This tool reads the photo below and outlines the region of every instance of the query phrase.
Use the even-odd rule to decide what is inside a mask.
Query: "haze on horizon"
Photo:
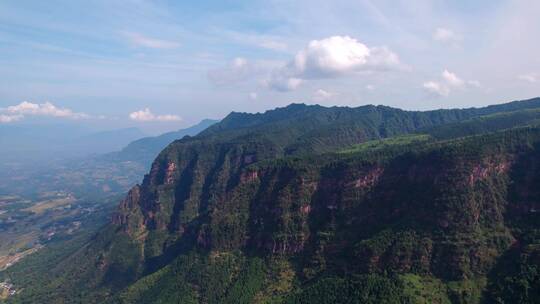
[[[104,129],[136,127],[150,133],[158,133],[191,125],[205,118],[221,118],[231,111],[258,112],[295,102],[353,106],[380,104],[408,109],[426,109],[479,106],[538,96],[540,85],[540,2],[509,0],[485,1],[280,1],[185,1],[103,0],[84,2],[62,0],[44,1],[23,1],[7,0],[0,3],[0,125],[49,124],[74,124]]]

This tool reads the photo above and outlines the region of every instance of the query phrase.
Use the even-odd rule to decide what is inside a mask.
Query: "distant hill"
[[[131,142],[118,152],[111,153],[106,156],[116,161],[134,161],[148,164],[149,167],[154,158],[169,144],[175,140],[183,138],[185,136],[194,136],[219,121],[217,120],[205,119],[197,124],[187,128],[176,131],[165,133],[161,135],[153,137],[145,137]]]

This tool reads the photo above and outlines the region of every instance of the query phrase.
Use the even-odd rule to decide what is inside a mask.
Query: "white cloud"
[[[449,71],[445,69],[442,74],[442,77],[446,82],[449,86],[456,87],[463,87],[465,84],[465,82],[454,73],[450,72]]]
[[[433,34],[433,39],[440,42],[445,43],[455,43],[453,44],[460,42],[462,39],[462,37],[453,31],[449,29],[440,27],[441,28],[437,28]]]
[[[370,48],[354,39],[347,36],[334,36],[324,39],[311,41],[305,49],[297,53],[293,62],[293,67],[296,73],[300,74],[305,78],[325,78],[357,71],[366,70],[370,70],[398,65],[399,61],[397,56],[386,48]]]
[[[21,115],[8,115],[0,114],[0,123],[9,123],[17,121],[23,118],[23,116]]]
[[[518,79],[531,83],[535,83],[539,81],[540,79],[540,75],[536,73],[530,73],[526,74],[523,74],[518,76]]]
[[[321,101],[326,100],[334,96],[335,94],[328,91],[321,89],[316,90],[313,97],[315,101]]]
[[[368,85],[366,85],[365,88],[370,91],[374,90],[375,88],[375,86],[370,84]]]
[[[297,53],[291,61],[285,66],[275,71],[267,81],[267,85],[271,88],[278,90],[288,90],[295,89],[303,80],[310,79],[332,78],[360,72],[371,72],[392,69],[400,67],[399,59],[397,55],[385,47],[369,47],[353,38],[346,36],[334,36],[320,40],[312,40],[307,47]]]
[[[312,40],[305,49],[296,54],[293,64],[296,71],[308,78],[312,77],[316,78],[345,73],[366,65],[370,54],[370,49],[365,45],[349,37],[336,36],[320,40]]]
[[[145,109],[133,112],[128,115],[131,120],[143,122],[151,122],[156,121],[161,122],[180,121],[181,119],[179,116],[175,115],[165,114],[167,115],[156,115],[151,112],[149,108],[145,108]]]
[[[449,87],[441,83],[433,81],[428,81],[423,84],[423,86],[427,91],[436,95],[444,96],[448,96],[450,92],[450,91]]]
[[[157,39],[147,37],[141,34],[132,32],[122,32],[123,35],[128,38],[131,43],[137,46],[155,49],[172,49],[180,47],[180,43],[172,41]]]
[[[250,92],[252,93],[248,93],[250,94],[248,95],[251,100],[256,100],[258,98],[258,94],[255,92]]]
[[[70,109],[66,108],[60,108],[49,102],[47,102],[40,104],[24,101],[19,104],[2,109],[0,111],[7,114],[12,117],[13,121],[22,119],[25,115],[32,116],[45,116],[62,118],[73,119],[81,119],[90,118],[89,114],[74,112]],[[4,120],[8,120],[5,114],[4,116]]]
[[[429,92],[433,94],[445,97],[448,96],[453,89],[465,89],[468,87],[474,87],[478,88],[482,86],[479,81],[475,80],[466,81],[462,79],[455,74],[446,69],[442,72],[440,81],[431,80],[423,83],[423,87]]]

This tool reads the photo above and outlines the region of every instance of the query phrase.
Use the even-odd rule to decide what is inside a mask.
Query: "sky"
[[[1,0],[0,8],[0,125],[67,122],[104,129],[137,127],[149,133],[157,133],[189,126],[205,118],[220,119],[232,111],[259,112],[297,102],[326,105],[353,106],[380,104],[411,110],[481,106],[540,96],[540,1],[532,0],[425,1],[419,0],[294,1],[274,0],[265,1],[205,0],[194,1],[98,0],[87,1],[53,0],[46,1]]]

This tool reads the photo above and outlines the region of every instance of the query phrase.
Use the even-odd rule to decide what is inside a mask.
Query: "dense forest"
[[[8,299],[8,303],[540,303],[540,98],[480,108],[427,111],[408,111],[382,106],[364,106],[356,108],[311,106],[296,104],[259,114],[233,113],[196,136],[176,140],[161,152],[141,184],[133,187],[119,205],[110,222],[97,231],[42,250],[0,273],[0,281],[8,279],[21,291]]]

